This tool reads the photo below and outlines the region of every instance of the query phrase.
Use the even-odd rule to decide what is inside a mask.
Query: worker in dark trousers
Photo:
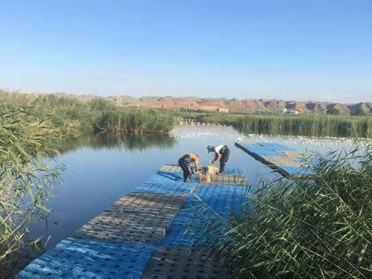
[[[214,159],[210,162],[213,164],[219,160],[220,162],[220,166],[219,173],[223,174],[225,165],[229,158],[230,152],[230,150],[227,145],[220,145],[216,146],[208,146],[207,148],[209,153],[212,152],[216,153]]]
[[[194,171],[194,169],[189,165],[192,163],[196,164],[195,165],[195,170],[197,173],[199,166],[199,156],[191,153],[192,154],[187,154],[182,157],[178,160],[178,163],[182,170],[183,170],[183,174],[184,182],[190,181],[191,175]]]

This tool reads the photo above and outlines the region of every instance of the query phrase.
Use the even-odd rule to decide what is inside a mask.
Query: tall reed
[[[372,239],[372,145],[361,150],[358,145],[354,150],[347,152],[343,151],[330,153],[324,156],[317,155],[317,163],[314,168],[320,178],[314,181],[301,180],[293,182],[283,179],[272,181],[263,179],[258,191],[252,192],[252,196],[245,206],[245,210],[233,218],[231,228],[225,231],[224,236],[216,238],[212,248],[212,254],[231,266],[239,278],[371,278],[372,272],[372,255],[371,251]]]
[[[116,134],[145,135],[146,134],[167,134],[175,125],[175,118],[171,115],[152,109],[142,109],[116,108],[113,109],[102,111],[94,118],[94,126],[96,131],[103,131]]]
[[[58,130],[51,126],[48,120],[37,119],[32,108],[28,108],[27,100],[23,98],[14,99],[12,96],[8,101],[0,103],[0,221],[0,278],[12,271],[12,255],[18,249],[23,247],[24,236],[27,232],[28,224],[44,217],[48,210],[43,203],[51,194],[50,187],[60,181],[60,172],[64,169],[62,165],[53,167],[47,165],[47,156],[54,152],[52,141],[59,135]]]
[[[350,137],[372,137],[372,117],[368,116],[347,116],[313,115],[284,115],[251,115],[236,120],[236,126],[244,132],[249,133],[281,135],[292,135],[315,136],[327,136]]]
[[[96,98],[89,102],[82,102],[71,98],[63,97],[57,97],[53,95],[49,95],[37,99],[31,104],[38,108],[40,116],[45,116],[53,122],[56,126],[61,128],[65,134],[76,135],[80,135],[80,133],[97,132],[105,132],[113,134],[128,134],[132,135],[155,134],[167,134],[175,125],[175,118],[170,114],[156,110],[148,109],[139,109],[118,107],[101,98]]]

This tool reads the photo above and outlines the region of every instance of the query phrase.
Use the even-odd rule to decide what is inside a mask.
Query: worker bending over
[[[199,156],[195,154],[190,153],[185,155],[178,160],[178,163],[182,170],[183,170],[183,174],[184,182],[190,181],[191,175],[194,171],[194,169],[189,165],[192,163],[196,164],[195,165],[195,171],[197,172],[199,168]]]
[[[230,152],[230,150],[227,145],[219,145],[217,146],[209,146],[207,147],[208,151],[208,153],[213,152],[215,153],[215,157],[214,158],[211,162],[213,164],[219,160],[220,162],[220,166],[219,173],[223,173],[225,165],[229,158]]]

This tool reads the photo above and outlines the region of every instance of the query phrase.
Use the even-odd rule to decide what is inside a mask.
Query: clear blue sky
[[[25,92],[65,92],[77,94],[145,96],[189,96],[239,98],[272,98],[290,100],[313,100],[347,102],[372,101],[372,0],[247,0],[243,1],[171,0],[126,1],[92,0],[56,0],[34,1],[0,0],[0,88]]]

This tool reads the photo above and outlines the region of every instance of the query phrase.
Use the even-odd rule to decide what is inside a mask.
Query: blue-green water
[[[63,174],[64,184],[55,186],[54,191],[55,196],[46,203],[52,211],[47,221],[32,225],[30,235],[32,239],[42,235],[46,239],[50,236],[46,246],[47,249],[54,247],[58,242],[67,237],[88,221],[99,214],[117,200],[132,191],[136,186],[145,181],[159,169],[163,164],[177,164],[178,159],[186,153],[197,153],[200,157],[201,165],[208,165],[213,155],[208,153],[206,147],[210,145],[227,144],[231,150],[230,158],[226,165],[227,168],[239,168],[247,175],[249,184],[255,185],[260,176],[274,178],[278,176],[270,168],[257,161],[233,145],[236,140],[242,141],[257,142],[263,141],[280,143],[294,148],[301,151],[308,151],[312,150],[323,153],[330,150],[350,147],[352,140],[318,139],[256,136],[256,135],[245,136],[231,127],[215,126],[179,126],[172,133],[172,137],[159,137],[122,138],[95,136],[84,137],[65,144],[62,154],[57,157],[57,162],[66,164],[69,168]]]

